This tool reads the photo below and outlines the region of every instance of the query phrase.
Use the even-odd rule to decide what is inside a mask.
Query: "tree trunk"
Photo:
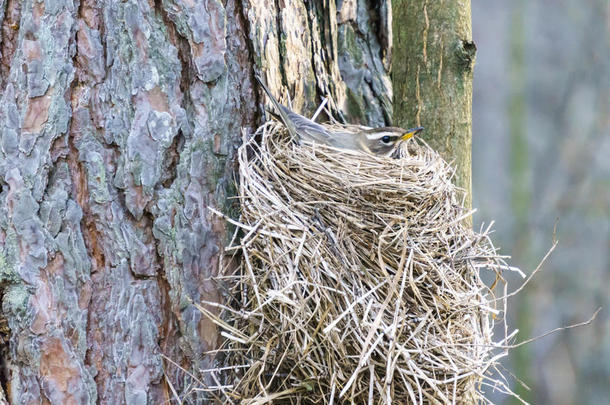
[[[162,403],[173,397],[173,391],[195,403],[201,396],[192,389],[217,384],[210,373],[200,372],[213,366],[220,338],[214,325],[192,303],[223,300],[221,284],[215,280],[229,231],[224,221],[208,212],[209,205],[235,216],[234,184],[235,156],[243,128],[250,134],[261,121],[263,95],[252,80],[254,73],[262,74],[274,93],[290,95],[295,109],[309,114],[327,93],[349,121],[383,126],[391,121],[391,85],[388,74],[391,45],[389,2],[368,0],[265,1],[253,0],[143,0],[73,1],[0,0],[0,287],[3,315],[8,325],[0,380],[10,403],[79,403],[128,404]]]
[[[527,263],[527,267],[534,266],[537,259],[533,258],[532,251],[533,242],[530,224],[532,208],[531,199],[532,184],[526,128],[526,76],[525,53],[526,40],[524,28],[526,9],[524,0],[516,0],[510,4],[510,17],[508,80],[510,88],[507,113],[510,147],[508,153],[510,168],[510,203],[512,224],[511,235],[511,242],[519,260]],[[533,281],[514,304],[515,322],[521,336],[532,336],[536,334],[530,314],[534,305],[531,290],[536,289],[537,279]],[[531,359],[536,358],[532,347],[528,345],[517,347],[512,356],[512,370],[523,381],[531,382],[535,381],[532,374]],[[521,398],[529,403],[540,403],[533,395],[533,391],[518,383],[514,390]],[[548,398],[544,402],[549,402]]]
[[[472,40],[470,0],[459,1],[393,0],[393,30],[396,46],[393,58],[392,79],[394,90],[394,115],[396,124],[403,127],[422,125],[426,128],[422,137],[448,161],[455,162],[456,170],[455,182],[467,192],[467,206],[470,206],[471,175],[472,75],[476,48]]]

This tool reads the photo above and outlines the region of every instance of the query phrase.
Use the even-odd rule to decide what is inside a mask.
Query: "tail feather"
[[[288,109],[279,103],[277,99],[273,95],[267,86],[262,82],[261,78],[257,75],[254,76],[258,82],[264,90],[278,111],[279,112],[279,116],[287,129],[294,138],[298,140],[298,136],[294,128],[294,124],[288,115]]]
[[[277,120],[282,122],[284,121],[281,116],[270,109],[266,109],[266,112],[270,114],[271,116]]]

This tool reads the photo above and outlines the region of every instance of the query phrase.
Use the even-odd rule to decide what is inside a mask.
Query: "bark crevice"
[[[180,161],[180,156],[185,144],[185,138],[182,130],[178,130],[177,134],[174,138],[171,145],[166,151],[166,156],[163,169],[166,178],[162,180],[161,184],[164,188],[169,189],[176,179],[178,175],[178,165]]]
[[[4,6],[4,10],[0,11],[3,16],[0,26],[0,86],[4,86],[10,72],[11,63],[15,52],[17,48],[16,45],[20,29],[21,7],[21,0],[7,0]]]
[[[245,0],[235,0],[235,5],[237,17],[237,21],[240,25],[240,27],[243,32],[243,38],[246,45],[250,67],[250,79],[251,83],[256,83],[255,76],[260,66],[257,66],[254,55],[256,54],[254,47],[253,42],[249,39],[252,35],[250,23],[246,15]],[[262,105],[261,94],[255,90],[252,93],[254,97],[257,108]],[[257,115],[260,117],[264,114],[262,109]]]
[[[315,68],[316,64],[315,59],[316,54],[315,51],[315,37],[313,19],[318,18],[317,7],[318,1],[314,2],[306,2],[305,6],[307,10],[306,16],[307,20],[307,25],[309,29],[310,33],[310,46],[312,51],[310,60],[311,66]],[[316,99],[326,96],[321,94],[320,89],[321,88],[319,80],[318,75],[314,75],[315,85],[315,89]],[[324,30],[321,30],[320,35],[320,42],[322,47],[324,47],[325,41],[325,34]],[[328,62],[326,68],[329,69]],[[322,117],[326,115],[324,111]]]
[[[282,15],[280,5],[280,0],[274,0],[276,13],[275,20],[276,18],[276,32],[278,44],[278,52],[279,62],[278,67],[282,80],[282,84],[288,88],[289,92],[289,96],[291,99],[290,89],[285,69],[286,48],[285,43],[283,39],[284,34],[282,30]]]
[[[10,376],[9,359],[10,352],[9,351],[9,342],[11,338],[11,332],[6,318],[2,315],[0,315],[0,390],[5,394],[10,394],[8,389],[9,387]],[[0,284],[0,309],[2,305],[4,291],[4,286]]]

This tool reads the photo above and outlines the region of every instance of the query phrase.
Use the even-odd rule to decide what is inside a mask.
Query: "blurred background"
[[[519,329],[518,341],[541,334],[554,328],[587,320],[598,307],[604,307],[592,325],[557,333],[512,352],[504,364],[530,387],[529,391],[513,382],[513,389],[531,404],[610,404],[610,14],[610,0],[520,0],[504,1],[472,0],[473,36],[478,48],[474,79],[473,118],[473,205],[478,208],[474,227],[496,220],[494,241],[503,253],[513,256],[511,263],[530,274],[552,245],[553,229],[556,222],[559,245],[543,269],[520,295],[511,301],[510,324]],[[504,396],[489,395],[495,403],[519,403]]]

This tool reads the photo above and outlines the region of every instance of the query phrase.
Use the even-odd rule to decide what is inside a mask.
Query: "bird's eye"
[[[390,136],[386,136],[388,135],[381,137],[381,141],[385,144],[389,144],[391,139]]]

